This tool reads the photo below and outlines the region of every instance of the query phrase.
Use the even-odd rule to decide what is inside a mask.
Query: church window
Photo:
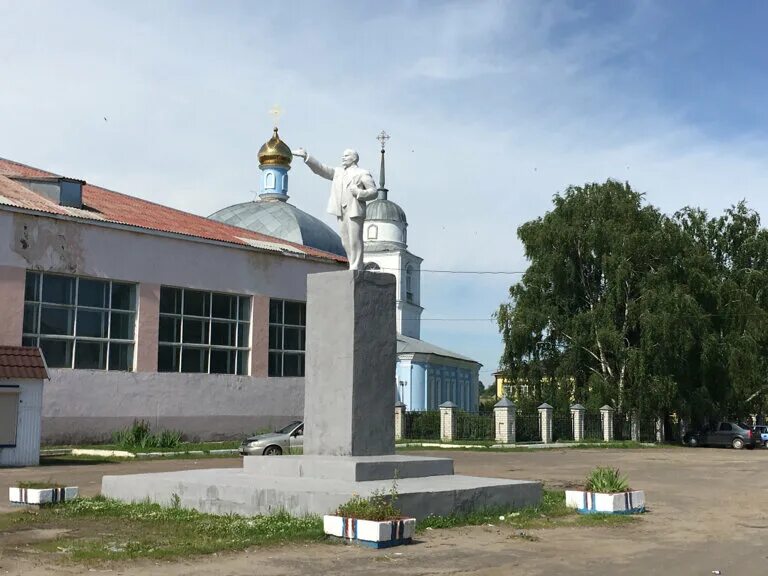
[[[365,265],[365,270],[370,271],[379,271],[380,267],[377,263],[373,262],[370,262]]]
[[[268,171],[265,175],[265,189],[270,190],[274,190],[275,188],[275,177],[274,173]]]
[[[288,188],[288,175],[287,173],[282,176],[282,192],[287,192]]]
[[[270,299],[269,328],[269,344],[268,375],[274,377],[303,377],[305,373],[306,323],[306,304],[302,302]]]
[[[40,346],[49,367],[85,369],[131,371],[133,367],[136,306],[136,286],[132,284],[72,276],[27,271],[26,280],[22,343],[26,346]]]
[[[413,277],[413,268],[409,263],[405,269],[405,274],[406,302],[414,302]]]
[[[367,233],[367,239],[372,240],[373,240],[377,239],[378,235],[378,229],[376,225],[372,224],[368,226]]]
[[[248,375],[249,370],[250,344],[250,297],[227,294],[162,286],[160,297],[158,370],[162,372],[214,373]]]

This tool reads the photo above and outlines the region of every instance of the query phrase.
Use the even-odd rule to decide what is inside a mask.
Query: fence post
[[[516,440],[516,409],[514,404],[506,396],[494,405],[494,417],[496,430],[495,433],[495,442],[502,444],[514,444]]]
[[[610,405],[605,405],[600,408],[602,422],[603,440],[606,442],[611,442],[614,438],[614,410]]]
[[[656,443],[660,444],[664,443],[665,439],[665,426],[664,417],[661,416],[656,419],[655,425],[656,423],[655,429]]]
[[[441,441],[453,441],[456,436],[456,413],[457,405],[450,401],[447,401],[439,406],[440,412],[440,429]]]
[[[395,402],[395,440],[397,441],[405,438],[406,432],[406,416],[405,418],[406,405],[400,401]]]
[[[575,404],[570,407],[572,423],[573,439],[576,443],[584,440],[584,421],[585,407],[580,404]]]
[[[547,403],[543,403],[538,407],[539,415],[539,424],[542,442],[546,444],[552,443],[552,421],[553,407]]]
[[[635,442],[639,442],[640,438],[639,421],[637,411],[632,411],[630,414],[630,432],[631,440]]]

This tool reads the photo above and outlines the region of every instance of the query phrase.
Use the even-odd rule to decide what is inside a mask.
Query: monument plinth
[[[394,413],[396,369],[396,342],[395,293],[396,281],[393,275],[367,271],[347,271],[315,274],[308,276],[307,326],[305,376],[305,412],[304,455],[373,456],[394,454]]]
[[[453,475],[453,460],[394,454],[395,371],[396,365],[395,282],[393,275],[363,271],[342,271],[308,276],[304,456],[245,456],[243,469],[216,469],[119,476],[103,476],[102,495],[126,501],[153,501],[168,505],[178,498],[179,505],[209,513],[255,515],[283,510],[295,515],[332,513],[355,494],[365,497],[377,492],[388,492],[397,478],[398,504],[404,515],[420,518],[495,507],[521,507],[539,503],[542,485],[538,482]]]

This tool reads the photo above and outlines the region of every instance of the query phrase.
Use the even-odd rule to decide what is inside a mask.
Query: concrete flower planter
[[[372,548],[384,548],[411,543],[415,528],[416,518],[404,518],[396,520],[380,521],[363,520],[332,515],[323,516],[324,532],[329,535],[358,543]]]
[[[637,514],[645,511],[645,498],[644,491],[638,490],[616,493],[600,493],[577,490],[565,490],[566,507],[576,509],[579,513],[586,514],[596,513],[613,514]]]
[[[78,487],[44,488],[31,488],[9,487],[9,501],[13,504],[41,505],[58,503],[74,499],[78,496]]]

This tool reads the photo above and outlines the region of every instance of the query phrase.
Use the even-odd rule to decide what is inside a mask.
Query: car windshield
[[[294,421],[289,424],[281,429],[275,431],[276,433],[281,434],[287,434],[291,432],[297,425],[301,423],[300,421]]]

